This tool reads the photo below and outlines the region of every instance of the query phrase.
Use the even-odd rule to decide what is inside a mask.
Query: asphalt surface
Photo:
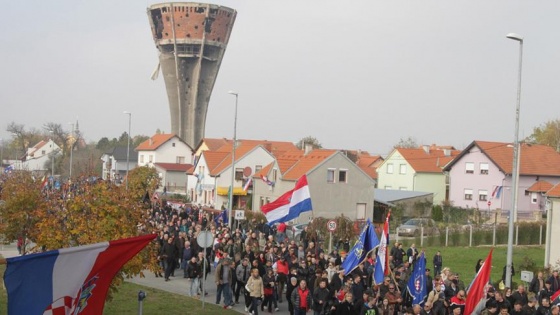
[[[156,278],[154,273],[148,271],[144,271],[145,277],[136,276],[136,277],[124,280],[126,281],[140,285],[153,288],[172,293],[183,295],[187,298],[189,298],[188,293],[190,283],[187,279],[183,278],[183,270],[177,269],[175,272],[175,277],[170,277],[170,281],[164,281],[164,279],[160,277]],[[214,282],[214,271],[212,267],[211,273],[208,276],[205,282],[205,290],[209,293],[203,298],[198,299],[199,303],[211,304],[215,305],[216,297],[216,285]],[[4,258],[8,258],[18,256],[17,248],[15,243],[7,245],[0,245],[0,253]],[[288,304],[284,299],[283,303],[278,303],[279,312],[275,312],[273,308],[272,312],[273,314],[284,315],[289,315]],[[249,314],[244,311],[244,299],[243,294],[240,294],[239,304],[236,304],[232,309],[244,314]],[[148,295],[143,303],[145,305],[150,303],[150,298]],[[259,314],[271,314],[267,312],[261,312],[259,308]],[[222,295],[221,305],[222,307],[224,301],[223,296]]]

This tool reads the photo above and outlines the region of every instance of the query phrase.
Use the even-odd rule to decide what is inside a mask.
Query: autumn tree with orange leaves
[[[136,236],[146,232],[137,228],[147,226],[150,205],[143,202],[144,194],[153,192],[160,183],[156,170],[148,167],[141,167],[129,171],[129,186],[127,190],[125,185],[118,186],[104,181],[77,181],[76,189],[70,194],[57,191],[41,191],[41,182],[33,179],[30,172],[20,171],[5,176],[0,197],[5,202],[0,208],[3,224],[1,231],[9,241],[13,241],[22,234],[27,235],[39,248],[54,249],[90,244]],[[122,272],[114,279],[113,284],[121,284],[123,277],[139,274],[145,269],[154,264],[153,249],[149,248],[137,255],[123,267]],[[112,286],[112,291],[117,287]]]

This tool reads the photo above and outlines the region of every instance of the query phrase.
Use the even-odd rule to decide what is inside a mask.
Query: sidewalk
[[[187,279],[183,278],[183,270],[177,269],[175,272],[175,277],[170,277],[170,281],[165,282],[163,278],[156,278],[152,272],[148,271],[144,271],[145,278],[138,276],[124,280],[129,282],[144,286],[149,287],[168,292],[182,295],[187,298],[191,298],[187,296],[188,289],[187,287],[188,283]],[[211,273],[208,276],[205,282],[205,288],[208,293],[209,294],[203,298],[206,304],[215,304],[216,296],[216,285],[214,282],[214,271],[212,267]],[[8,258],[18,256],[17,245],[14,243],[7,245],[0,245],[0,253],[4,258]],[[272,311],[272,314],[284,315],[288,315],[288,305],[284,298],[284,302],[278,304],[279,312]],[[242,294],[240,294],[239,304],[236,304],[232,309],[240,313],[247,314],[244,310],[244,298]],[[259,314],[271,314],[267,312],[261,312],[259,309]],[[223,306],[223,297],[222,295],[221,305]],[[145,303],[149,303],[149,296],[148,298]],[[199,301],[202,304],[202,297]]]

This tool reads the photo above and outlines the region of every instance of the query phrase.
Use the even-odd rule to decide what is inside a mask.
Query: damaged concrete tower
[[[192,147],[196,147],[204,136],[207,111],[210,98],[225,50],[227,46],[236,16],[236,10],[226,7],[210,4],[184,2],[155,4],[148,8],[148,15],[155,44],[160,53],[159,60],[166,87],[170,108],[172,132],[179,136]]]

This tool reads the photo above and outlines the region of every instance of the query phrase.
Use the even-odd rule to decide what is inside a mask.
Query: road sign
[[[243,210],[234,210],[234,219],[239,220],[245,220],[245,211]]]
[[[197,242],[199,246],[203,248],[207,248],[213,246],[214,238],[214,237],[210,231],[201,231],[197,237]]]
[[[487,202],[488,206],[491,206],[491,201],[489,201]]]
[[[329,220],[327,223],[327,228],[329,232],[334,232],[336,230],[337,226],[337,225],[336,221],[332,220]]]

